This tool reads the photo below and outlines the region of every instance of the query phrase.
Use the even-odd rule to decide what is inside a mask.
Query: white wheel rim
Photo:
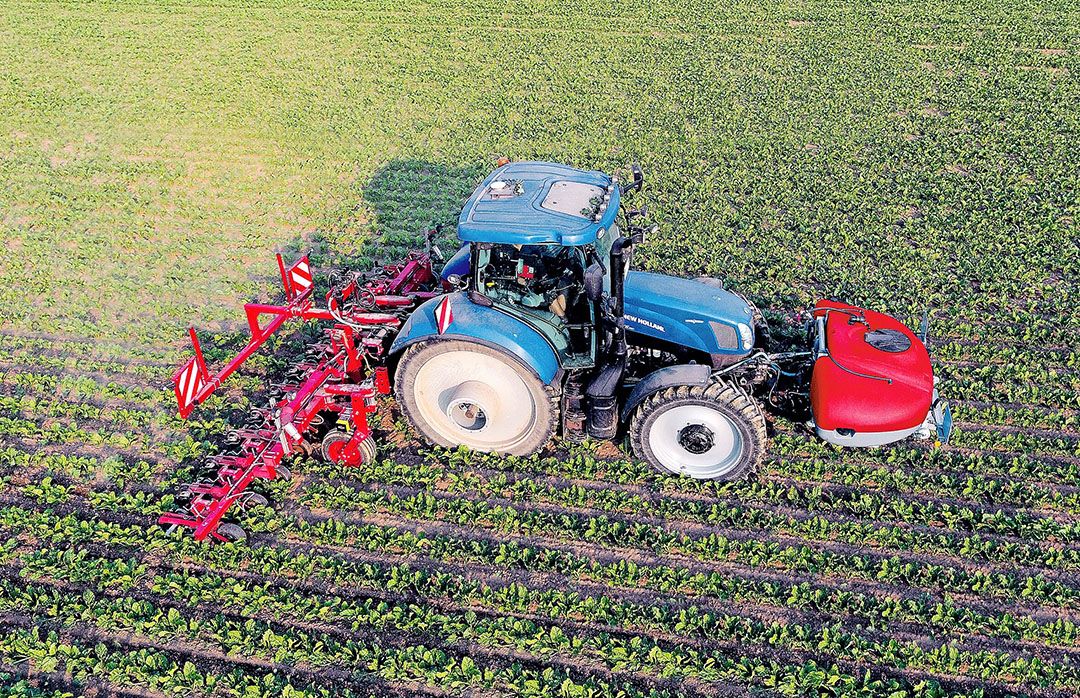
[[[667,469],[674,473],[701,479],[721,477],[735,468],[741,459],[744,446],[743,438],[734,422],[724,414],[714,409],[699,405],[679,405],[663,412],[652,422],[648,434],[648,446],[655,458]]]
[[[531,435],[536,427],[537,410],[532,393],[515,367],[500,359],[483,353],[466,351],[448,351],[434,355],[419,368],[414,381],[415,403],[424,422],[448,443],[465,445],[480,451],[507,451]]]

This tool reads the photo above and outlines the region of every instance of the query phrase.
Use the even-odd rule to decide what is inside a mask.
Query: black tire
[[[255,492],[251,492],[246,494],[243,499],[243,507],[262,506],[269,506],[269,499],[260,493]]]
[[[247,534],[242,527],[234,523],[221,523],[217,528],[216,532],[225,539],[230,542],[242,542],[247,540]]]
[[[283,465],[278,465],[275,470],[276,470],[276,479],[289,480],[293,477],[290,469]]]
[[[478,451],[523,456],[535,454],[550,441],[556,430],[559,417],[559,391],[546,385],[515,358],[503,351],[480,344],[457,340],[420,342],[405,351],[395,372],[395,396],[406,418],[427,442],[450,448],[464,445]],[[423,385],[429,385],[431,395],[421,394]],[[429,372],[424,370],[434,360]]]
[[[759,404],[742,390],[728,383],[712,383],[705,386],[679,386],[660,390],[650,396],[635,410],[630,429],[630,441],[635,454],[665,474],[687,475],[696,479],[733,480],[743,477],[757,469],[764,455],[767,439],[765,418]],[[683,407],[679,413],[671,411]]]

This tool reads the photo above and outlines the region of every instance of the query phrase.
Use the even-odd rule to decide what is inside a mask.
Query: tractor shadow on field
[[[485,163],[457,166],[414,158],[390,160],[373,173],[370,179],[355,188],[355,194],[337,216],[337,220],[318,236],[335,266],[365,268],[380,260],[391,261],[404,257],[410,250],[423,247],[424,234],[439,224],[443,225],[444,231],[435,242],[448,256],[456,250],[456,221],[462,205],[490,169],[490,164]]]

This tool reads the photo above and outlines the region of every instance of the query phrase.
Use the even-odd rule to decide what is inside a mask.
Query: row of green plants
[[[182,572],[147,579],[144,585],[175,600],[185,608],[229,608],[242,604],[246,615],[263,619],[290,618],[308,623],[394,633],[416,633],[441,638],[450,643],[462,640],[488,647],[522,651],[541,657],[580,657],[601,662],[610,670],[710,682],[730,677],[715,674],[713,668],[730,662],[730,651],[707,651],[641,636],[613,637],[606,633],[577,633],[571,629],[507,615],[508,609],[497,609],[501,614],[479,616],[473,611],[449,611],[423,603],[395,603],[378,599],[356,600],[314,593],[297,604],[293,589],[268,589],[265,584]],[[800,623],[785,621],[761,621],[730,614],[718,614],[710,620],[715,631],[707,639],[723,642],[728,648],[771,647],[794,653],[824,653],[836,661],[921,670],[940,675],[962,675],[985,680],[1034,685],[1067,684],[1078,670],[1070,666],[1013,656],[1003,651],[967,650],[954,644],[924,646],[917,642],[865,637],[838,624]],[[46,577],[86,583],[96,579],[79,566],[88,557],[68,551],[45,561],[42,555],[25,557],[24,577]],[[262,644],[227,648],[231,652],[247,656],[266,646],[267,627],[245,627],[248,641]],[[110,560],[124,582],[131,577],[123,560]],[[184,627],[181,612],[172,607],[167,613],[169,620]],[[100,586],[110,586],[111,580],[103,579]],[[279,652],[272,661],[285,661]]]
[[[702,524],[737,532],[766,533],[777,536],[821,543],[839,542],[891,551],[953,557],[1058,570],[1080,570],[1080,552],[1074,548],[1036,545],[1009,540],[1004,541],[975,535],[964,536],[921,529],[849,520],[834,520],[821,515],[796,516],[765,507],[758,508],[718,502],[706,507],[678,507],[676,499],[643,503],[639,497],[608,489],[603,497],[590,496],[597,491],[580,487],[557,489],[528,479],[463,482],[452,473],[444,477],[440,484],[453,495],[436,497],[426,490],[401,497],[385,490],[361,490],[352,485],[315,482],[304,490],[298,501],[312,507],[369,512],[396,513],[411,517],[435,517],[468,526],[472,515],[475,521],[509,532],[540,532],[553,521],[588,541],[619,546],[642,547],[661,553],[680,552],[700,557],[708,545],[700,532],[690,535],[680,532],[680,523]],[[576,509],[600,509],[607,513],[586,517],[574,511],[552,513],[490,503],[484,497],[504,498],[516,502],[549,504]],[[664,524],[638,521],[631,513],[643,513],[663,519]]]
[[[30,439],[43,444],[84,444],[90,446],[132,450],[149,453],[153,451],[153,442],[148,443],[147,436],[140,430],[109,430],[85,429],[72,422],[65,422],[57,420],[32,420],[19,417],[8,417],[0,416],[0,436]]]
[[[652,688],[643,690],[622,679],[610,680],[593,676],[576,677],[577,672],[551,666],[539,668],[520,662],[480,663],[470,656],[410,642],[407,635],[391,642],[359,635],[348,637],[249,618],[237,619],[222,615],[187,615],[174,607],[162,608],[145,599],[100,597],[88,589],[75,596],[54,588],[29,585],[21,588],[6,580],[0,583],[0,604],[69,624],[89,617],[104,632],[135,631],[141,636],[174,644],[180,640],[208,646],[232,656],[261,658],[279,665],[303,662],[317,668],[325,667],[350,674],[361,683],[364,673],[396,681],[417,682],[457,693],[471,689],[513,690],[517,695],[649,698],[668,698],[682,693]],[[618,662],[626,669],[676,677],[694,677],[708,682],[752,679],[764,683],[798,671],[773,661],[737,660],[718,655],[704,668],[694,671],[684,650],[666,651],[642,638],[635,645],[605,636],[591,654],[619,652]],[[540,653],[583,653],[586,644],[571,639],[559,630],[539,631],[508,618],[494,621],[493,627],[463,617],[456,622],[432,617],[418,619],[415,626],[436,635],[470,633],[469,639],[508,642],[525,650]],[[835,679],[856,687],[870,685],[895,690],[897,686],[834,672]],[[399,614],[391,618],[409,630],[408,618]],[[804,695],[813,684],[797,692]]]
[[[1071,434],[1080,433],[1080,411],[1065,411],[1035,406],[1020,406],[971,401],[954,403],[954,417],[963,422],[988,425],[1010,426],[1019,428],[1063,430]]]
[[[122,487],[129,482],[140,483],[149,482],[158,475],[159,468],[145,460],[125,460],[117,455],[101,458],[93,456],[39,450],[32,452],[10,446],[0,449],[0,469],[13,472],[20,471],[24,472],[41,470],[77,481],[89,482],[103,477],[114,483],[118,487]]]
[[[651,629],[663,632],[708,637],[713,620],[725,612],[662,597],[644,604],[619,598],[618,594],[591,595],[559,588],[532,589],[516,582],[492,584],[465,573],[430,570],[423,564],[357,561],[339,553],[304,550],[265,541],[256,548],[240,545],[222,545],[208,548],[185,537],[167,537],[158,530],[145,531],[140,527],[8,508],[0,511],[0,524],[14,534],[32,530],[57,532],[45,539],[58,546],[92,543],[121,546],[116,556],[131,555],[142,541],[146,551],[165,549],[173,555],[219,571],[290,580],[319,580],[337,586],[446,599],[462,606],[481,604],[496,610],[512,600],[515,612],[528,613],[542,608],[549,617],[591,621],[632,629]],[[856,619],[870,627],[886,631],[908,625],[923,626],[963,637],[972,634],[1069,646],[1080,636],[1080,627],[1065,617],[1047,621],[1009,609],[993,612],[926,595],[902,596],[803,582],[782,581],[732,575],[714,575],[708,580],[712,597],[735,605],[754,604]],[[116,566],[113,573],[91,566],[86,573],[91,578],[108,580],[130,576],[131,566]]]
[[[424,492],[403,499],[383,490],[374,492],[318,484],[311,486],[301,500],[311,506],[395,514],[417,520],[445,520],[461,525],[479,525],[504,533],[531,534],[623,547],[644,548],[663,554],[685,555],[704,561],[768,567],[813,574],[836,574],[849,578],[865,578],[937,589],[952,588],[1006,596],[1044,594],[1036,599],[1073,599],[1076,590],[1055,580],[1030,575],[968,570],[962,567],[911,560],[900,556],[889,557],[813,548],[804,544],[766,539],[739,539],[713,532],[699,536],[690,536],[651,524],[562,511],[551,513],[490,504],[482,500],[436,497]],[[157,515],[172,505],[171,497],[160,498],[144,493],[94,492],[89,503],[100,509],[124,510]],[[44,505],[68,500],[69,490],[46,479],[25,486],[22,493]],[[960,544],[961,553],[987,555],[994,550],[1015,551],[992,542],[975,540]],[[289,523],[305,525],[305,519],[279,518],[272,514],[254,524],[260,530],[290,529]],[[1076,568],[1073,551],[1061,549],[1047,561],[1063,569]],[[808,521],[805,535],[815,527],[822,529],[823,518]],[[571,566],[579,568],[586,560],[577,558]],[[827,539],[826,531],[819,531],[817,539]]]
[[[956,437],[950,440],[950,444],[956,447],[1003,451],[1007,452],[1029,454],[1037,456],[1053,456],[1073,459],[1067,464],[1075,466],[1075,459],[1080,456],[1080,434],[1067,436],[1059,435],[1047,435],[1025,431],[1005,432],[995,429],[962,428],[956,433]]]
[[[825,481],[822,465],[828,462],[829,472],[828,482],[840,484],[856,484],[869,473],[875,474],[869,484],[914,494],[931,494],[951,498],[982,497],[994,503],[1024,505],[1030,502],[1038,505],[1037,494],[1015,489],[1035,480],[1028,486],[1048,488],[1050,483],[1063,484],[1065,494],[1080,481],[1067,481],[1077,467],[1075,463],[1029,455],[1022,450],[1015,453],[1001,453],[994,450],[936,449],[903,443],[862,454],[830,445],[807,434],[795,434],[778,430],[770,440],[771,472],[809,480]],[[970,491],[972,478],[994,480],[990,492]],[[918,479],[928,480],[921,488]]]
[[[340,518],[322,520],[314,516],[282,516],[263,522],[245,519],[253,529],[269,530],[321,544],[346,545],[363,550],[390,551],[404,555],[421,553],[436,560],[551,572],[629,587],[643,586],[664,592],[683,590],[708,595],[711,577],[729,572],[724,567],[690,568],[674,563],[638,564],[623,558],[613,563],[601,562],[587,554],[498,537],[478,537],[464,532],[452,534],[427,533],[368,523],[347,523]],[[800,542],[733,538],[714,533],[685,542],[678,550],[699,560],[795,574],[893,584],[939,593],[952,592],[1080,608],[1080,586],[1043,575],[960,566],[898,556],[887,556],[831,549],[817,549]],[[630,538],[636,547],[649,547],[636,539],[636,535],[648,536],[654,532],[644,525],[629,526],[599,517],[578,517],[569,513],[548,514],[533,511],[525,515],[512,508],[446,499],[437,501],[424,494],[402,501],[402,513],[424,521],[437,518],[437,507],[463,502],[459,512],[448,517],[453,521],[486,525],[501,533],[514,531],[530,523],[527,533],[569,541],[591,539],[610,543]]]
[[[837,461],[830,457],[783,458],[777,454],[777,458],[764,464],[762,470],[766,475],[803,482],[818,482],[830,487],[842,486],[869,492],[880,491],[901,493],[911,499],[918,497],[947,499],[961,503],[969,502],[987,508],[1001,506],[1073,514],[1080,513],[1080,488],[1007,477],[980,476],[975,474],[955,474],[930,471],[913,471],[876,462],[848,461],[838,468]]]
[[[182,428],[183,424],[174,414],[131,407],[111,406],[102,406],[84,401],[73,401],[24,395],[22,396],[0,396],[0,412],[13,416],[48,418],[63,418],[81,421],[91,420],[108,424],[115,424],[136,429],[168,429],[173,430]]]
[[[153,433],[147,433],[138,428],[126,430],[82,428],[73,420],[37,420],[0,416],[0,437],[12,437],[30,440],[42,444],[77,444],[135,452],[136,454],[159,455],[177,462],[213,453],[213,448],[208,442],[195,440],[190,434],[177,435],[169,439],[163,439]]]
[[[102,682],[108,687],[124,689],[128,688],[171,695],[222,695],[237,698],[356,698],[367,695],[342,686],[294,685],[290,678],[238,667],[223,671],[199,667],[188,658],[175,658],[162,649],[71,638],[56,631],[33,628],[7,628],[0,638],[0,661],[10,664],[28,663],[37,675],[71,684],[82,695],[84,687]]]
[[[28,349],[14,351],[6,350],[0,345],[0,364],[31,367],[36,371],[52,371],[84,374],[95,373],[131,376],[148,383],[167,379],[171,372],[164,368],[140,363],[91,358],[84,356],[75,357],[70,355],[52,356],[42,354],[40,350]]]
[[[1024,363],[986,364],[977,366],[959,365],[945,363],[937,365],[935,373],[940,377],[943,392],[951,398],[960,399],[1049,406],[1060,409],[1080,409],[1080,378],[1074,370],[1043,367]]]
[[[55,353],[63,356],[125,364],[158,365],[164,367],[172,364],[175,352],[163,350],[159,347],[150,347],[129,343],[120,344],[93,340],[74,341],[69,338],[57,338],[46,336],[24,336],[0,332],[0,350],[7,352],[17,352],[36,357],[46,353]]]
[[[878,496],[768,482],[730,487],[727,497],[714,499],[658,494],[613,486],[603,487],[561,482],[483,468],[448,469],[437,462],[403,465],[386,460],[360,469],[342,469],[321,464],[310,464],[317,486],[325,486],[344,477],[345,484],[376,484],[469,492],[524,501],[540,501],[569,506],[600,509],[615,513],[642,513],[667,519],[756,528],[822,526],[808,522],[822,517],[836,527],[856,527],[853,536],[880,529],[885,537],[899,535],[898,523],[945,530],[933,531],[946,551],[953,551],[972,543],[981,546],[980,534],[1006,535],[1034,540],[1073,541],[1080,530],[1056,519],[1019,512],[1011,514],[1003,511],[981,519],[973,509],[962,512],[942,506],[887,499]],[[1021,540],[1002,541],[1001,550],[1017,552],[1030,561],[1059,558],[1063,550],[1053,546],[1041,546]],[[870,522],[836,521],[832,517],[865,516]],[[975,531],[962,539],[945,535],[947,531]],[[881,504],[867,512],[869,502]],[[924,514],[926,518],[920,521],[914,514]]]
[[[657,475],[639,462],[602,460],[587,452],[572,453],[567,457],[534,458],[494,457],[461,449],[450,451],[434,449],[430,457],[435,463],[456,470],[482,468],[530,477],[540,474],[573,480],[590,480],[607,489],[627,489],[652,501],[656,499],[655,492],[670,496],[695,498],[704,510],[716,500],[745,504],[789,507],[815,513],[843,515],[888,522],[945,528],[953,531],[1011,536],[1028,540],[1071,542],[1080,541],[1080,521],[1050,515],[1036,511],[1017,511],[931,497],[920,499],[905,494],[863,489],[853,476],[851,485],[838,487],[821,484],[804,484],[789,480],[759,479],[726,483],[705,482]],[[835,472],[833,459],[804,459],[800,468],[819,483],[827,481]],[[889,465],[903,471],[902,463]],[[643,493],[634,486],[647,486]],[[977,481],[973,475],[963,481]]]
[[[934,361],[963,361],[978,365],[993,364],[1010,364],[1025,363],[1044,366],[1049,368],[1060,367],[1071,369],[1080,369],[1080,352],[1074,349],[1062,348],[1049,348],[1033,344],[1015,346],[981,342],[931,342],[931,349]]]
[[[37,371],[27,371],[5,370],[0,373],[0,385],[9,386],[19,394],[48,395],[63,395],[71,399],[84,398],[104,400],[124,400],[135,405],[172,407],[176,397],[156,387],[137,385],[130,385],[114,381],[100,381],[88,376],[52,373]]]
[[[76,698],[75,694],[69,691],[45,687],[39,687],[27,679],[18,677],[0,670],[0,697],[5,698]]]

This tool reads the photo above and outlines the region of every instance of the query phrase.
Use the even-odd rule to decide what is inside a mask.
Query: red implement
[[[403,264],[385,266],[374,280],[354,275],[327,293],[325,309],[312,305],[313,271],[306,255],[287,267],[279,254],[278,264],[286,300],[284,305],[250,303],[244,306],[251,337],[235,358],[215,374],[208,372],[196,332],[189,330],[195,354],[172,377],[180,417],[185,418],[214,391],[290,319],[333,321],[328,343],[315,349],[319,356],[292,366],[290,385],[276,386],[284,395],[267,409],[255,409],[249,427],[233,431],[234,452],[210,457],[214,479],[190,484],[185,493],[187,504],[180,511],[160,516],[159,524],[193,529],[195,539],[234,540],[244,533],[235,523],[223,528],[220,522],[232,505],[254,496],[245,490],[254,480],[278,478],[285,469],[281,462],[298,450],[309,453],[321,441],[323,456],[344,466],[358,466],[375,458],[376,452],[367,416],[376,410],[375,396],[391,391],[386,367],[378,366],[368,375],[368,366],[381,357],[388,332],[401,325],[401,314],[435,294],[430,290],[435,280],[428,255],[414,251]]]

